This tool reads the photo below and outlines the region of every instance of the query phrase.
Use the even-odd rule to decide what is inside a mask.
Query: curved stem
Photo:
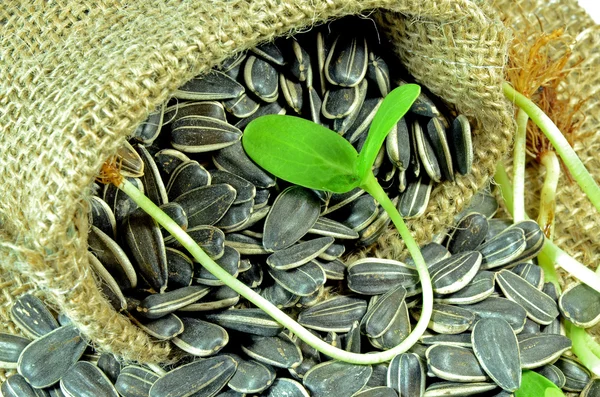
[[[538,219],[537,221],[547,238],[552,240],[554,232],[554,222],[556,202],[556,194],[560,173],[560,165],[555,152],[551,150],[542,154],[540,160],[546,169],[546,173],[540,197],[540,201]]]
[[[572,351],[590,371],[592,371],[595,376],[600,376],[600,346],[583,328],[577,327],[569,321],[565,321],[565,329],[568,336],[572,341]]]
[[[517,128],[514,141],[513,162],[513,172],[514,176],[513,181],[513,203],[514,207],[513,214],[513,221],[517,223],[525,220],[525,194],[524,181],[526,158],[526,139],[527,125],[529,117],[523,109],[519,109],[517,116]]]
[[[503,88],[505,96],[526,112],[534,123],[538,126],[546,136],[569,170],[572,176],[577,182],[594,206],[600,213],[600,188],[579,158],[564,136],[548,116],[530,100],[513,89],[509,84],[505,82]]]
[[[418,336],[414,337],[422,321],[420,320],[412,334],[399,345],[390,350],[369,354],[360,354],[348,352],[334,347],[314,335],[291,318],[267,300],[232,276],[212,260],[184,230],[179,227],[176,223],[133,185],[124,179],[119,188],[135,201],[139,206],[150,215],[182,244],[196,260],[212,274],[218,278],[235,291],[271,316],[276,321],[296,335],[305,342],[322,353],[334,359],[355,364],[377,364],[388,361],[397,355],[409,349],[418,339],[424,330]],[[422,281],[424,295],[428,287],[431,296],[431,284]],[[431,314],[427,316],[423,315],[422,318],[427,317],[426,325]]]
[[[422,311],[416,326],[411,333],[402,343],[407,345],[407,349],[417,342],[426,329],[432,315],[433,299],[433,292],[431,280],[427,266],[422,255],[419,247],[406,226],[400,214],[372,173],[361,187],[376,199],[388,214],[399,232],[415,264],[421,282],[423,302],[422,303]]]

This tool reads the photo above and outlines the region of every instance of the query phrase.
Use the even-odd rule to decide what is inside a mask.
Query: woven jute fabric
[[[364,13],[376,21],[384,40],[391,40],[393,51],[419,81],[471,119],[475,128],[475,167],[472,175],[436,187],[426,216],[408,223],[421,243],[445,227],[493,172],[494,164],[507,152],[513,128],[512,113],[500,90],[509,37],[495,10],[486,2],[461,0],[269,0],[160,1],[128,2],[106,0],[46,2],[48,1],[5,1],[0,12],[0,261],[3,270],[0,281],[7,281],[0,297],[0,331],[16,332],[7,313],[12,300],[26,289],[32,290],[70,317],[100,350],[118,354],[125,359],[151,363],[168,360],[170,345],[153,341],[121,315],[115,312],[97,288],[87,262],[88,203],[92,183],[103,162],[117,150],[152,109],[166,100],[179,85],[215,66],[234,53],[279,36],[292,34],[333,18]],[[390,234],[383,254],[397,255],[396,238]]]

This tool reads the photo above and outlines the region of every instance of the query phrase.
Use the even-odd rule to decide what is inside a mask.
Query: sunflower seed
[[[406,289],[400,285],[391,289],[386,293],[378,297],[374,304],[370,305],[366,313],[363,317],[361,322],[361,326],[363,333],[372,338],[377,338],[383,335],[390,327],[400,313],[400,307],[406,296]]]
[[[393,358],[389,366],[387,374],[387,386],[398,392],[400,396],[409,396],[420,397],[424,395],[425,389],[426,376],[424,367],[419,356],[413,353],[402,353]]]
[[[563,388],[566,382],[565,376],[561,370],[552,364],[549,364],[537,369],[534,371],[545,377],[552,382],[559,388]]]
[[[235,189],[231,186],[227,184],[211,184],[211,185],[199,187],[189,191],[176,198],[174,201],[179,204],[187,215],[188,223],[188,227],[191,228],[202,225],[213,225],[219,221],[226,213],[235,199],[236,195]]]
[[[460,334],[442,334],[428,335],[424,334],[421,338],[421,343],[425,345],[430,345],[443,344],[472,348],[471,333],[462,333]]]
[[[382,97],[386,97],[391,90],[390,72],[387,64],[384,59],[377,55],[373,52],[369,52],[369,59],[366,76],[372,81],[376,83],[380,93]]]
[[[300,313],[298,317],[298,322],[308,328],[321,331],[348,332],[351,328],[354,321],[360,321],[367,309],[367,305],[365,301],[361,299],[348,296],[336,296],[320,303]]]
[[[515,266],[511,271],[524,279],[539,290],[542,290],[544,283],[544,273],[542,268],[536,265],[529,263],[520,263]]]
[[[187,216],[180,204],[173,202],[162,204],[159,208],[164,212],[180,227],[185,231],[188,227],[188,221]],[[163,235],[163,237],[167,237],[169,233],[160,225],[160,229]]]
[[[341,223],[349,228],[358,232],[370,224],[378,215],[378,205],[372,196],[368,195],[363,195],[342,208],[335,213],[337,220]]]
[[[580,397],[595,397],[600,395],[600,379],[591,379],[586,386],[582,392],[581,391]]]
[[[244,92],[244,88],[232,78],[221,72],[213,70],[204,75],[196,77],[188,81],[178,88],[173,94],[174,98],[193,100],[223,100],[237,97]]]
[[[336,259],[331,261],[316,261],[325,273],[327,280],[344,280],[346,269],[345,265],[340,259]]]
[[[187,230],[188,235],[213,259],[218,259],[224,254],[225,238],[224,233],[219,229],[213,226],[207,226],[201,225]],[[181,250],[184,248],[181,243],[171,236],[165,238],[165,243],[176,249]]]
[[[34,295],[29,294],[25,294],[16,299],[10,310],[11,319],[28,338],[35,339],[41,337],[57,329],[59,326],[56,320],[42,301]]]
[[[488,298],[478,303],[461,306],[475,313],[476,317],[476,321],[485,318],[501,318],[507,321],[511,326],[515,333],[521,332],[524,326],[526,317],[526,311],[518,304],[508,299],[495,297],[488,297]]]
[[[581,392],[591,379],[591,374],[589,370],[576,360],[565,357],[561,357],[553,364],[565,375],[565,385],[563,386],[563,390],[577,392]]]
[[[489,218],[492,218],[496,213],[499,207],[498,202],[493,194],[492,194],[488,184],[488,186],[482,189],[475,194],[466,208],[454,217],[456,222],[470,212],[475,212],[480,213]],[[496,235],[491,235],[488,230],[488,237],[493,237]],[[489,219],[493,225],[494,220]],[[512,221],[510,221],[508,226],[512,225]]]
[[[207,314],[204,318],[225,328],[254,335],[265,336],[273,336],[277,335],[282,331],[283,327],[260,309],[233,309],[211,314]]]
[[[545,240],[545,236],[539,225],[534,220],[525,220],[513,225],[512,228],[517,228],[522,230],[525,236],[526,246],[523,252],[512,261],[517,262],[524,262],[537,256],[541,250]]]
[[[243,178],[234,174],[225,171],[217,170],[213,170],[210,172],[211,176],[211,184],[227,184],[231,186],[235,189],[236,193],[235,199],[232,204],[234,205],[248,202],[254,199],[256,194],[256,189],[254,185]]]
[[[72,325],[69,325],[57,328],[29,344],[22,352],[18,361],[18,371],[34,388],[42,388],[50,386],[58,382],[79,359],[82,355],[86,348],[87,344],[80,334],[78,329]]]
[[[435,301],[439,303],[452,304],[473,304],[482,301],[490,296],[495,291],[494,273],[486,271],[479,271],[467,286],[457,292],[449,295],[437,296],[435,297]]]
[[[535,334],[540,333],[540,329],[541,329],[539,324],[527,318],[524,326],[523,330],[519,336],[529,334]]]
[[[424,214],[428,204],[430,195],[432,188],[432,182],[426,175],[422,175],[414,181],[408,183],[406,190],[401,195],[397,208],[401,215],[407,219],[419,217]]]
[[[421,250],[421,254],[428,268],[430,268],[435,264],[440,261],[446,260],[450,258],[451,254],[445,247],[440,244],[434,242],[430,242],[420,248]],[[404,260],[405,264],[409,267],[415,269],[416,267],[413,259],[407,256]]]
[[[409,111],[421,116],[434,117],[442,116],[440,112],[434,103],[427,95],[423,90],[419,96],[412,105]],[[399,85],[406,84],[403,83]]]
[[[499,234],[493,238],[480,245],[477,250],[481,252],[483,256],[483,260],[481,266],[481,270],[487,270],[505,265],[519,257],[526,247],[526,242],[524,234],[522,230],[518,228],[511,228]]]
[[[294,294],[300,296],[309,296],[316,292],[326,281],[326,275],[322,268],[315,262],[312,261],[299,267],[289,270],[268,269],[268,271],[271,276],[280,286]]]
[[[426,397],[459,396],[466,396],[477,395],[496,389],[497,385],[494,383],[477,382],[469,383],[441,382],[437,382],[430,385],[426,390],[423,396]]]
[[[284,98],[288,106],[292,108],[297,114],[301,114],[303,106],[303,89],[301,84],[294,81],[288,78],[282,73],[279,77],[279,84],[281,88]]]
[[[436,182],[440,182],[441,178],[441,170],[439,162],[436,156],[432,145],[429,138],[425,134],[418,120],[415,120],[410,124],[413,138],[416,142],[417,148],[417,153],[424,168],[430,179]]]
[[[439,118],[435,117],[430,119],[430,120],[427,124],[426,130],[437,159],[439,163],[442,173],[445,179],[450,181],[454,181],[454,176],[453,163],[446,135],[446,131]]]
[[[90,224],[98,228],[104,233],[112,238],[116,238],[116,221],[112,211],[106,202],[98,197],[92,196],[90,200]]]
[[[172,339],[173,343],[184,351],[195,356],[204,357],[213,355],[220,351],[229,341],[229,336],[225,329],[215,324],[198,319],[182,317],[181,320],[184,326],[184,331]]]
[[[310,120],[318,124],[323,124],[321,120],[321,110],[323,105],[323,101],[315,89],[311,85],[307,88],[308,90],[307,98],[308,100],[308,112],[310,115]]]
[[[167,288],[168,274],[167,262],[164,241],[157,222],[148,214],[140,210],[138,210],[126,218],[124,226],[124,239],[135,264],[142,277],[149,284],[158,292],[162,292]]]
[[[290,397],[308,397],[310,396],[302,384],[292,379],[284,378],[278,377],[280,378],[275,379],[273,383],[262,395],[265,397],[279,397],[283,396]]]
[[[144,191],[147,197],[154,203],[159,206],[169,201],[168,200],[167,193],[158,169],[153,157],[143,145],[137,144],[135,148],[144,164],[144,175],[140,177],[140,179],[144,187]]]
[[[565,290],[560,297],[558,301],[560,311],[562,315],[579,327],[586,328],[592,327],[600,322],[600,294],[585,284],[574,284]]]
[[[218,151],[213,157],[213,161],[217,168],[237,175],[245,179],[249,182],[253,184],[258,188],[268,188],[274,186],[275,182],[274,178],[254,164],[245,153],[240,142],[234,144]]]
[[[352,87],[357,85],[364,79],[367,70],[368,56],[367,42],[364,37],[340,35],[334,40],[325,62],[324,69],[325,76],[331,84],[347,87]]]
[[[116,311],[121,311],[126,310],[127,306],[126,300],[117,282],[114,278],[96,257],[92,254],[88,252],[88,261],[95,274],[98,276],[97,281],[98,285]]]
[[[482,257],[480,253],[476,251],[469,251],[454,255],[446,259],[439,261],[432,265],[429,269],[434,292],[441,294],[448,294],[456,292],[467,286],[477,273],[481,263]]]
[[[519,349],[521,357],[521,367],[527,369],[537,368],[555,361],[559,357],[565,352],[571,348],[572,343],[570,339],[561,335],[541,334],[528,335],[518,336],[519,344]]]
[[[387,350],[395,347],[407,338],[411,331],[411,326],[406,299],[400,304],[399,312],[387,330],[378,338],[369,338],[371,345],[379,349]]]
[[[210,287],[204,286],[189,286],[170,291],[160,294],[153,294],[143,299],[137,309],[140,314],[149,319],[156,319],[167,315],[198,300],[209,292]]]
[[[244,229],[250,221],[253,209],[253,200],[239,204],[231,205],[225,214],[215,225],[225,232],[231,232]]]
[[[195,361],[179,367],[169,372],[165,375],[161,377],[151,386],[149,397],[184,397],[188,396],[201,397],[206,397],[213,396],[219,392],[224,387],[234,374],[238,365],[235,360],[228,356],[222,355]]]
[[[126,397],[148,397],[151,387],[159,377],[159,376],[150,370],[140,366],[134,365],[130,365],[123,368],[120,373],[114,386],[121,396]]]
[[[292,53],[293,57],[289,71],[293,74],[295,78],[301,82],[306,82],[308,86],[312,86],[312,70],[310,62],[310,58],[308,52],[294,39],[291,40],[292,48]]]
[[[269,251],[265,250],[263,246],[261,241],[253,237],[247,236],[243,234],[237,233],[228,233],[225,237],[225,245],[236,249],[240,254],[245,255],[256,255],[269,254]]]
[[[264,288],[259,292],[261,296],[267,300],[280,309],[293,307],[299,302],[301,297],[285,289],[278,283],[275,283]]]
[[[244,68],[244,81],[249,90],[262,100],[269,103],[277,101],[278,96],[279,83],[278,80],[278,72],[270,63],[262,59],[252,55],[247,58]]]
[[[79,361],[60,379],[60,387],[66,396],[96,396],[117,397],[120,396],[108,378],[99,368],[92,364],[84,361]]]
[[[371,365],[358,365],[337,361],[329,361],[317,365],[307,372],[303,380],[304,385],[314,397],[345,397],[350,396],[363,388],[368,381],[373,371]]]
[[[137,274],[127,255],[119,245],[114,240],[94,226],[92,224],[88,236],[88,243],[90,251],[95,255],[102,264],[114,278],[122,290],[137,287]]]
[[[366,134],[377,111],[383,100],[382,98],[366,98],[362,104],[354,123],[344,132],[344,136],[349,142],[353,144],[359,141],[359,139]]]
[[[489,318],[478,320],[474,325],[471,337],[474,353],[480,364],[493,381],[503,389],[512,392],[516,391],[520,387],[521,381],[521,362],[519,354],[519,349],[520,345],[509,323],[502,319],[498,318]]]
[[[169,340],[180,334],[184,331],[184,325],[181,319],[173,314],[167,314],[166,316],[153,320],[147,321],[149,320],[137,319],[132,316],[129,317],[131,321],[148,334],[160,340]]]
[[[474,353],[469,349],[448,345],[433,345],[427,351],[427,359],[430,370],[438,377],[442,379],[454,382],[483,382],[489,379],[480,365]]]
[[[244,92],[239,97],[232,99],[223,102],[225,109],[231,114],[237,118],[242,119],[250,117],[254,115],[258,111],[260,104],[251,97]]]
[[[461,307],[443,304],[434,304],[431,318],[428,327],[429,328],[436,332],[446,334],[458,334],[467,331],[475,321],[475,313]],[[420,307],[419,310],[411,312],[418,320],[420,317]]]
[[[168,282],[167,284],[169,289],[175,289],[192,285],[191,284],[193,279],[193,261],[180,251],[167,246],[166,251],[168,273]]]
[[[238,267],[240,259],[240,253],[235,249],[225,245],[223,255],[215,261],[218,265],[233,277],[238,277]],[[225,284],[222,281],[211,273],[201,265],[197,263],[194,273],[194,281],[200,284],[212,286],[221,286]]]
[[[242,342],[241,349],[250,357],[262,363],[274,366],[280,368],[296,368],[302,361],[302,355],[299,347],[288,335],[282,333],[277,336],[256,336],[252,335],[246,340]]]
[[[360,86],[348,87],[337,87],[329,89],[325,94],[322,105],[321,112],[324,117],[328,119],[336,119],[345,117],[354,112],[358,112],[362,104],[361,101],[362,93],[366,88],[366,80]]]
[[[117,160],[120,164],[121,168],[121,174],[126,177],[132,178],[136,178],[141,177],[144,173],[144,165],[142,160],[131,144],[126,141],[122,146],[117,149],[117,155],[116,153]]]
[[[26,381],[24,377],[18,374],[14,374],[7,378],[2,384],[0,388],[0,392],[3,397],[36,397],[40,396],[34,388]]]
[[[449,142],[450,147],[452,150],[456,168],[461,175],[466,175],[470,173],[473,161],[473,148],[471,134],[471,128],[467,117],[463,115],[459,115],[454,121],[452,125]]]
[[[212,288],[208,294],[196,302],[179,309],[178,312],[196,312],[218,310],[234,306],[239,302],[240,296],[237,292],[226,286]]]
[[[194,189],[206,186],[211,184],[211,176],[205,168],[195,161],[186,161],[177,166],[171,173],[167,186],[167,191],[169,199],[172,200]]]
[[[289,270],[301,266],[315,258],[325,251],[335,240],[331,237],[321,237],[314,239],[298,243],[282,250],[277,251],[272,254],[266,259],[266,263],[274,269],[283,270]]]
[[[276,114],[283,115],[287,113],[286,108],[282,107],[281,103],[275,102],[273,103],[265,104],[261,104],[257,110],[251,115],[245,118],[240,119],[236,124],[235,122],[235,127],[243,131],[249,123],[259,117],[266,115]]]
[[[389,160],[402,171],[407,169],[409,166],[410,158],[411,154],[409,137],[410,133],[405,118],[402,118],[392,129],[386,138],[386,150]]]
[[[250,49],[250,51],[264,59],[277,65],[281,66],[285,65],[285,61],[283,56],[281,52],[275,43],[271,42],[266,42]]]
[[[556,302],[551,298],[530,284],[525,280],[519,276],[508,270],[504,269],[496,274],[496,281],[507,298],[511,299],[523,307],[526,311],[529,318],[541,324],[550,324],[559,314]]]
[[[470,213],[463,217],[458,223],[450,236],[447,246],[449,251],[454,254],[462,252],[475,250],[485,240],[488,230],[488,220],[484,215],[477,213]]]
[[[558,318],[552,321],[549,325],[543,326],[541,328],[541,332],[545,334],[564,335],[566,334],[564,327],[561,322]]]
[[[204,116],[186,116],[179,119],[173,123],[171,137],[171,143],[174,148],[187,153],[201,153],[221,149],[230,146],[241,139],[241,131],[237,128],[221,120]]]
[[[124,193],[113,184],[105,184],[103,199],[109,206],[114,214],[116,223],[121,224],[124,219],[138,208],[138,205],[129,196]],[[131,183],[143,193],[144,193],[143,185],[140,179],[126,177],[127,181]]]
[[[342,118],[335,118],[333,121],[333,130],[343,135],[353,127],[356,121],[359,116],[367,94],[368,88],[367,80],[363,80],[358,86],[358,96],[356,100],[357,102],[356,106],[351,110],[349,114]]]
[[[328,236],[333,237],[339,239],[357,239],[359,236],[358,232],[355,231],[339,222],[333,220],[326,217],[320,216],[308,231],[308,233],[324,236]]]
[[[4,333],[0,333],[0,368],[11,369],[17,368],[17,363],[20,355],[23,350],[31,341],[31,340],[15,335]]]
[[[355,292],[366,295],[377,295],[385,293],[391,288],[397,285],[401,285],[405,287],[418,283],[419,279],[417,271],[403,263],[395,260],[372,258],[364,258],[354,262],[347,267],[348,275],[348,288]]]
[[[220,102],[214,101],[203,101],[199,102],[194,101],[190,102],[177,103],[166,108],[164,114],[164,123],[168,125],[176,121],[181,118],[189,116],[202,116],[219,120],[224,122],[227,121],[223,106]]]
[[[241,393],[259,393],[270,387],[276,377],[276,374],[272,367],[266,365],[254,360],[244,360],[238,359],[238,366],[236,372],[227,385],[232,389]]]

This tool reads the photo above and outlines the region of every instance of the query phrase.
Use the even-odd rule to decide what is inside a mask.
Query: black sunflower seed
[[[281,89],[284,98],[288,106],[294,110],[297,114],[301,114],[303,107],[303,88],[301,84],[294,81],[294,80],[287,78],[285,74],[281,73],[279,77]],[[318,95],[315,91],[314,95]],[[320,112],[320,106],[319,109]]]
[[[480,365],[475,355],[470,349],[448,345],[433,345],[427,351],[427,359],[429,367],[433,374],[442,379],[454,382],[482,382],[487,381],[488,377],[484,370]]]
[[[431,318],[428,325],[429,328],[436,332],[446,334],[459,334],[468,330],[475,323],[475,314],[469,310],[463,308],[459,306],[455,306],[443,304],[434,304]],[[414,317],[420,318],[421,307],[412,312]]]
[[[446,259],[439,261],[432,265],[429,269],[434,292],[441,294],[448,294],[456,292],[462,289],[469,284],[471,280],[475,277],[479,269],[481,263],[482,257],[480,253],[476,251],[469,251],[454,255]]]
[[[443,175],[446,180],[454,181],[454,176],[453,161],[451,156],[445,129],[439,118],[433,116],[427,124],[426,130],[432,146],[437,158]]]
[[[26,381],[24,377],[18,374],[14,374],[6,379],[2,384],[0,388],[0,392],[3,397],[39,397],[39,395],[33,387]]]
[[[259,110],[260,104],[251,97],[244,92],[238,97],[223,102],[225,109],[234,116],[241,119],[247,118],[252,116]]]
[[[476,313],[476,320],[484,318],[502,318],[508,322],[516,333],[521,332],[524,326],[527,313],[519,304],[508,299],[495,297],[489,297],[482,301],[474,304],[464,305],[462,307]]]
[[[368,56],[367,42],[366,38],[352,35],[340,35],[334,41],[328,54],[324,67],[325,78],[332,84],[347,87],[353,87],[360,83],[364,78],[367,72]]]
[[[120,373],[114,386],[121,396],[126,397],[148,397],[151,387],[159,377],[159,376],[149,369],[135,365],[130,365],[123,368]]]
[[[250,159],[245,153],[240,142],[234,144],[218,151],[213,157],[213,161],[217,168],[237,175],[245,179],[249,182],[253,184],[258,188],[267,188],[271,187],[276,183],[272,176],[261,169],[256,165]]]
[[[272,386],[263,393],[263,397],[278,397],[282,396],[291,397],[308,397],[310,396],[302,384],[292,379],[284,378],[276,378],[273,383]]]
[[[96,282],[111,304],[116,311],[121,311],[126,310],[127,306],[126,298],[124,296],[118,283],[110,273],[94,255],[88,252],[88,261],[90,265],[97,277]]]
[[[134,202],[132,198],[127,195],[119,189],[113,184],[106,184],[104,190],[103,199],[109,206],[114,214],[116,223],[121,224],[126,217],[137,209],[138,205]],[[143,184],[139,178],[134,178],[126,177],[127,181],[131,183],[143,193],[144,191]]]
[[[367,72],[366,76],[372,81],[376,83],[377,86],[382,97],[385,97],[391,90],[390,72],[387,64],[384,59],[380,57],[373,52],[369,52],[369,60],[367,68]]]
[[[203,317],[225,328],[254,335],[265,336],[273,336],[277,335],[282,331],[283,327],[260,309],[233,309],[216,313],[208,314]]]
[[[301,297],[289,291],[284,288],[278,283],[274,283],[264,288],[259,292],[261,296],[270,302],[274,305],[279,308],[287,308],[294,307],[300,301]]]
[[[233,277],[237,277],[239,269],[240,253],[235,249],[225,245],[223,255],[215,261],[217,264]],[[225,284],[200,264],[196,264],[196,267],[194,271],[194,281],[200,284],[212,286],[221,286]]]
[[[437,382],[430,385],[425,392],[424,397],[437,397],[475,395],[491,391],[497,388],[496,383],[476,382],[468,383],[446,382]]]
[[[296,368],[302,361],[302,354],[298,345],[285,333],[282,333],[277,336],[260,336],[250,335],[248,339],[242,342],[242,351],[252,358],[262,363],[274,366],[280,368]]]
[[[361,294],[370,295],[377,295],[385,293],[391,288],[397,285],[401,285],[407,287],[418,283],[419,279],[418,274],[414,268],[409,267],[403,263],[395,260],[372,258],[364,258],[354,262],[347,267],[348,275],[348,287],[353,291]]]
[[[560,296],[558,303],[562,315],[579,327],[586,328],[592,327],[600,322],[600,293],[585,284],[574,284],[565,290]]]
[[[12,320],[27,337],[34,339],[41,337],[58,328],[59,326],[56,320],[52,314],[41,300],[35,296],[30,294],[25,294],[16,299],[10,310]]]
[[[374,304],[369,305],[368,309],[361,322],[361,328],[364,334],[372,338],[377,338],[383,335],[390,327],[400,313],[401,305],[406,296],[406,289],[400,285],[391,289],[385,294],[377,297]]]
[[[305,374],[303,381],[304,386],[310,391],[312,396],[319,397],[345,397],[353,395],[364,387],[368,381],[373,371],[371,365],[358,365],[337,361],[328,361],[315,366]]]
[[[238,365],[235,360],[228,356],[222,355],[195,361],[179,367],[169,372],[165,375],[159,378],[150,388],[149,397],[172,397],[201,396],[214,396],[223,388],[234,374]]]
[[[459,115],[453,122],[450,132],[449,144],[453,154],[453,157],[457,171],[462,175],[470,174],[473,161],[473,149],[470,124],[465,115]]]
[[[542,290],[544,283],[544,273],[542,268],[536,265],[529,263],[518,263],[514,268],[510,270],[524,279],[539,290]]]
[[[266,263],[274,269],[283,270],[288,270],[302,265],[314,259],[325,251],[329,247],[333,244],[334,240],[332,237],[322,237],[298,243],[282,250],[276,251],[266,259]]]
[[[421,397],[425,394],[426,375],[424,366],[419,356],[413,353],[402,353],[393,358],[388,368],[387,377],[387,386],[398,392],[400,396],[408,396]]]
[[[591,378],[591,374],[588,369],[576,360],[565,357],[560,357],[554,364],[557,368],[561,370],[565,377],[565,385],[563,386],[563,390],[577,392],[581,392],[585,387]]]
[[[0,333],[0,368],[12,369],[17,368],[17,363],[20,355],[23,350],[31,341],[31,340],[15,335],[4,333]]]
[[[269,103],[276,101],[278,97],[279,81],[279,75],[276,69],[268,62],[260,58],[250,55],[246,61],[244,69],[244,81],[249,90],[262,100]]]
[[[144,175],[140,177],[140,179],[144,187],[144,193],[152,202],[159,206],[168,202],[167,192],[157,166],[155,162],[154,158],[144,146],[140,144],[136,144],[135,149],[139,154],[144,164]]]
[[[236,198],[236,192],[234,188],[227,184],[211,184],[211,185],[199,187],[189,191],[176,198],[174,201],[180,205],[186,213],[188,221],[188,227],[192,228],[203,225],[213,225],[219,221],[227,212]]]
[[[378,338],[368,338],[371,345],[379,349],[387,350],[395,347],[407,338],[411,331],[411,326],[406,299],[401,304],[397,315],[387,330]]]
[[[213,259],[218,259],[224,254],[225,238],[223,231],[213,226],[206,226],[202,225],[187,229],[188,235]],[[173,237],[171,236],[165,238],[165,243],[174,248],[180,250],[184,249],[183,245]],[[187,253],[187,250],[182,251]]]
[[[581,391],[580,397],[592,397],[600,395],[600,379],[591,379],[586,386],[582,392]]]
[[[229,382],[228,385],[231,389],[241,393],[259,393],[270,387],[276,377],[276,374],[273,368],[269,366],[254,360],[243,360],[237,357],[238,365],[236,372]]]
[[[252,121],[257,118],[266,115],[276,114],[283,115],[287,113],[286,108],[282,106],[279,102],[273,102],[275,103],[261,104],[259,107],[253,114],[248,117],[240,119],[236,124],[235,122],[235,127],[243,131],[247,125]]]
[[[131,321],[145,332],[154,337],[160,340],[169,340],[180,334],[184,331],[184,324],[180,318],[173,314],[168,314],[165,316],[154,320],[138,319],[132,316],[129,317]]]
[[[486,238],[488,230],[488,220],[484,215],[477,213],[470,213],[463,217],[455,227],[454,231],[450,236],[447,246],[449,251],[454,254],[462,252],[475,250]]]
[[[181,118],[189,116],[203,116],[223,121],[227,121],[223,106],[220,102],[214,101],[192,101],[188,102],[178,103],[174,105],[167,107],[164,114],[164,124],[170,124]]]
[[[527,369],[537,368],[553,362],[565,352],[571,348],[572,344],[570,339],[562,335],[542,334],[534,334],[530,335],[520,335],[517,337],[519,342],[519,349],[521,357],[521,367]]]
[[[180,251],[167,246],[166,251],[168,274],[168,281],[167,285],[169,289],[175,289],[191,285],[193,278],[193,272],[194,268],[192,260]]]
[[[114,214],[106,202],[97,196],[92,196],[90,200],[90,224],[98,228],[104,233],[114,239],[116,238],[116,222]]]
[[[239,302],[240,296],[237,292],[226,286],[222,286],[220,287],[212,288],[208,294],[196,302],[179,309],[178,312],[197,312],[218,310],[228,308],[234,306]]]
[[[536,372],[545,377],[552,382],[559,388],[563,388],[566,382],[565,376],[561,370],[557,367],[551,364],[549,364],[535,370]]]
[[[174,202],[170,202],[162,205],[163,206],[158,207],[164,212],[180,227],[185,231],[188,227],[188,221],[187,216],[180,204]],[[163,232],[163,237],[166,237],[168,233],[161,225],[160,227],[162,234]]]
[[[298,296],[309,296],[315,293],[326,282],[326,275],[322,268],[314,261],[310,261],[302,266],[288,270],[268,269],[268,271],[271,276],[276,282],[278,284],[290,292]]]
[[[348,332],[351,328],[354,321],[360,321],[367,309],[367,303],[361,299],[348,296],[337,296],[319,303],[301,312],[298,318],[298,322],[308,328],[321,331]]]
[[[109,379],[97,366],[85,361],[79,361],[61,378],[60,383],[61,390],[68,396],[95,396],[118,397],[120,396]]]
[[[477,250],[481,252],[483,256],[483,260],[481,265],[481,269],[486,270],[502,266],[516,259],[526,248],[526,242],[524,234],[522,230],[518,228],[510,228],[491,239],[480,245]]]
[[[307,51],[293,38],[291,42],[292,46],[292,61],[290,67],[290,71],[298,81],[302,82],[306,82],[307,86],[312,86],[312,70],[310,62],[310,57]]]
[[[187,153],[200,153],[217,150],[231,145],[240,140],[241,136],[241,131],[237,128],[225,122],[218,119],[204,116],[187,116],[179,119],[172,124],[171,143],[174,148]]]
[[[430,195],[432,188],[432,181],[425,175],[421,175],[415,180],[408,183],[406,190],[402,193],[397,206],[398,210],[402,216],[408,219],[419,217],[424,214],[428,204]]]
[[[116,156],[118,162],[119,160],[121,169],[120,170],[122,175],[128,177],[133,178],[137,178],[143,175],[144,171],[144,165],[142,160],[131,144],[126,141],[122,146],[118,148]]]
[[[205,168],[195,161],[186,161],[179,164],[171,173],[167,186],[167,193],[170,200],[172,200],[191,190],[211,184],[211,176]]]
[[[479,271],[467,286],[455,293],[448,295],[439,295],[435,297],[435,301],[441,303],[462,305],[460,304],[473,304],[484,300],[490,296],[495,290],[494,273],[487,271]]]
[[[339,222],[333,220],[323,216],[320,216],[308,231],[308,233],[324,236],[328,236],[333,237],[339,239],[357,239],[359,236],[358,232],[355,231]]]
[[[143,299],[137,309],[139,314],[149,319],[156,319],[167,315],[198,300],[209,292],[210,287],[204,286],[195,286],[195,285],[177,289],[160,294],[153,294]]]
[[[184,351],[195,356],[204,357],[213,355],[219,352],[229,341],[229,335],[225,329],[213,323],[194,318],[181,317],[184,327],[183,332],[173,338],[173,343]]]
[[[276,44],[272,42],[266,42],[252,48],[250,51],[268,61],[280,66],[285,65],[285,61],[283,56],[280,50]]]
[[[225,74],[215,70],[212,71],[204,75],[192,79],[185,83],[176,90],[173,96],[178,99],[201,100],[221,100],[225,99],[236,98],[245,91],[243,87],[233,79]]]
[[[358,142],[361,137],[365,136],[376,113],[383,100],[382,98],[366,98],[363,103],[354,122],[344,133],[344,137],[352,144]]]

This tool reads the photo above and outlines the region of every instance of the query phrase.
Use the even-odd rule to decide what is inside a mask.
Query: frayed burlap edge
[[[444,184],[434,191],[427,216],[409,224],[420,243],[449,222],[493,171],[492,163],[502,156],[508,144],[513,124],[500,90],[507,43],[506,31],[487,4],[467,1],[328,1],[319,2],[231,1],[168,5],[159,1],[130,4],[127,8],[109,1],[94,2],[92,8],[80,2],[58,4],[41,1],[6,3],[0,13],[2,33],[0,80],[5,97],[0,100],[1,111],[7,116],[0,123],[0,182],[2,198],[0,202],[0,262],[5,269],[13,269],[24,281],[32,280],[38,289],[64,311],[101,350],[115,353],[127,359],[150,363],[167,360],[170,346],[155,342],[114,311],[96,288],[86,260],[87,206],[88,189],[102,162],[117,150],[130,132],[160,103],[183,82],[223,61],[227,56],[266,40],[303,29],[314,23],[375,8],[384,8],[405,14],[407,19],[387,11],[375,16],[395,43],[401,57],[415,77],[473,119],[478,131],[475,171],[472,176],[459,178],[456,185]],[[441,70],[462,77],[451,84],[439,80]]]

